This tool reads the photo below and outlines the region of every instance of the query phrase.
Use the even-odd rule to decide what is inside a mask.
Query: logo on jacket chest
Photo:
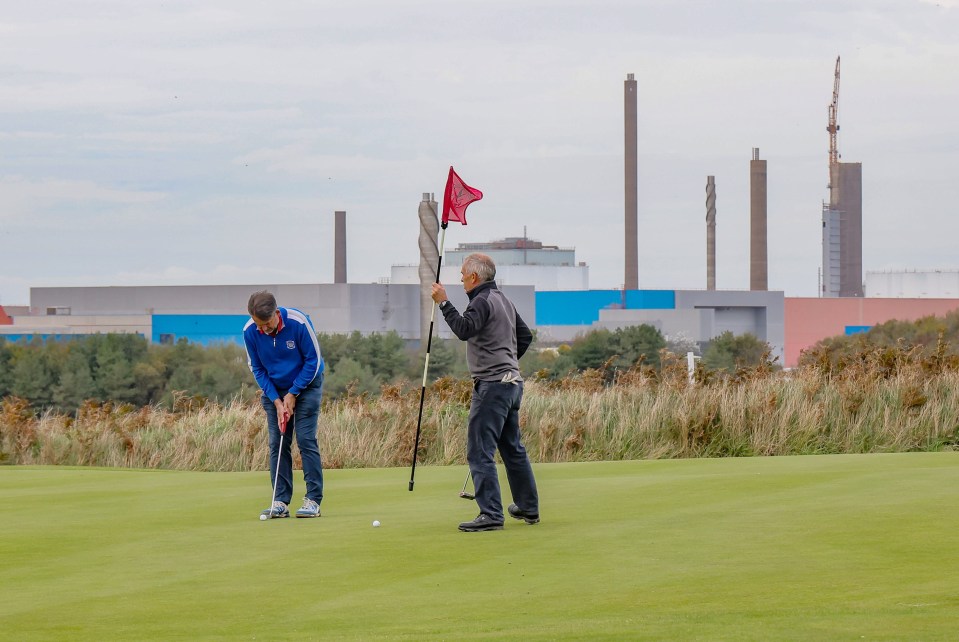
[[[287,341],[286,342],[286,347],[291,350],[295,348],[295,341],[293,340],[289,340]]]

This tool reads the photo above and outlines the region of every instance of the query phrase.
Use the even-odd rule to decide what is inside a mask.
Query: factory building
[[[250,293],[264,288],[274,292],[281,303],[301,308],[311,316],[318,333],[395,332],[411,342],[420,339],[419,288],[413,284],[323,284],[305,285],[253,284],[224,286],[161,286],[32,288],[30,308],[8,306],[0,316],[0,336],[10,339],[62,338],[100,332],[128,332],[141,334],[154,342],[173,342],[183,339],[206,345],[218,342],[241,342],[241,328],[248,319],[245,308]],[[827,337],[866,331],[873,326],[894,319],[909,321],[959,310],[959,297],[947,298],[786,298],[778,291],[622,290],[537,291],[531,286],[503,286],[521,314],[537,332],[541,344],[564,343],[592,330],[650,324],[672,338],[681,335],[703,344],[727,330],[737,335],[750,333],[768,342],[785,367],[796,367],[801,352]],[[460,310],[467,304],[462,289],[450,288],[449,297]],[[448,327],[440,320],[433,329],[437,336],[451,338]]]
[[[419,286],[383,284],[251,284],[246,285],[200,286],[52,287],[31,288],[31,316],[15,317],[13,325],[0,327],[0,335],[63,335],[96,332],[138,332],[154,342],[174,342],[182,338],[205,345],[217,342],[240,342],[243,325],[249,320],[246,308],[250,294],[260,290],[271,290],[281,306],[296,307],[310,316],[318,333],[385,333],[394,331],[407,340],[419,340]],[[514,301],[521,315],[532,318],[535,314],[533,288],[529,286],[507,286],[503,289]],[[450,289],[450,298],[460,309],[466,305],[466,293]],[[451,336],[447,327],[438,328],[438,336]]]
[[[136,332],[157,343],[171,343],[183,339],[206,345],[219,342],[241,342],[241,329],[248,319],[245,308],[250,294],[266,288],[275,294],[280,304],[299,308],[310,316],[318,333],[384,333],[394,331],[407,341],[420,340],[419,286],[415,284],[319,284],[307,285],[255,284],[220,286],[45,287],[31,288],[31,316],[14,317],[12,325],[0,326],[0,335],[15,339],[34,336],[62,337],[100,332]],[[643,324],[653,325],[667,337],[683,336],[703,345],[723,332],[750,333],[770,343],[775,356],[784,357],[783,292],[742,292],[666,290],[617,290],[537,291],[530,285],[503,285],[504,292],[513,300],[521,316],[537,331],[541,344],[568,342],[591,330],[620,328]],[[456,308],[464,310],[468,299],[462,289],[450,288],[447,292]],[[435,336],[453,338],[445,323],[439,322],[434,327]]]
[[[935,299],[959,298],[959,269],[942,269],[940,270],[910,270],[866,271],[865,294],[869,297]]]
[[[575,248],[563,248],[553,245],[545,245],[541,242],[524,236],[508,238],[486,243],[462,243],[452,250],[447,250],[444,255],[440,280],[446,286],[459,284],[460,280],[460,268],[464,259],[471,253],[478,252],[490,255],[497,267],[496,281],[500,285],[531,285],[538,291],[576,291],[589,289],[589,268],[585,262],[576,263]],[[395,284],[420,284],[420,265],[393,265],[388,283]],[[428,277],[430,281],[435,280],[435,267]]]

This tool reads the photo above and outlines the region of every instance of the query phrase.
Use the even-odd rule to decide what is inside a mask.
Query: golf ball
[[[262,521],[266,521],[268,518],[269,517],[265,514],[261,514],[259,519]]]
[[[378,527],[380,526],[380,522],[379,520],[375,520],[372,522],[372,526],[374,527]]]

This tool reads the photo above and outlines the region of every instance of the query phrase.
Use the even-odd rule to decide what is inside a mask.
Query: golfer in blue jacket
[[[243,331],[249,366],[262,392],[261,403],[266,414],[269,436],[271,485],[276,488],[273,506],[262,512],[274,518],[289,517],[289,506],[293,492],[292,438],[283,439],[280,453],[281,433],[289,437],[290,431],[295,436],[302,460],[306,490],[302,507],[295,512],[298,518],[319,517],[323,493],[323,478],[321,458],[317,438],[317,426],[322,395],[324,365],[316,333],[307,315],[296,309],[278,307],[274,295],[264,290],[251,295],[247,306],[251,317]]]

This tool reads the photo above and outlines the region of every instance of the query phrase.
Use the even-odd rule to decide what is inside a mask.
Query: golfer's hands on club
[[[279,427],[281,434],[285,434],[287,424],[294,412],[296,401],[296,397],[289,392],[282,399],[280,398],[274,401],[276,409]]]
[[[448,300],[447,294],[443,285],[439,283],[433,283],[432,286],[431,298],[433,299],[435,303],[440,304],[444,301]]]

